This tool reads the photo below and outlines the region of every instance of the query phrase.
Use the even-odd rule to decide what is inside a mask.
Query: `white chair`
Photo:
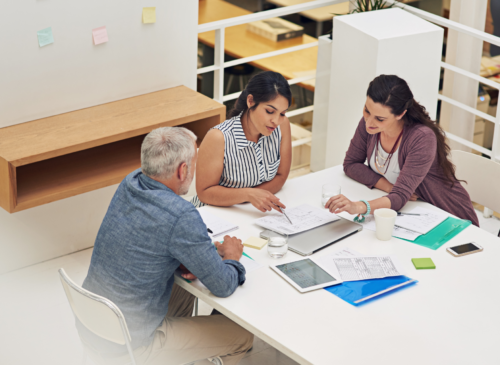
[[[470,153],[458,150],[452,150],[452,160],[456,167],[456,177],[460,180],[465,180],[468,184],[462,184],[469,194],[472,201],[485,206],[485,217],[490,215],[486,213],[487,208],[500,213],[500,164],[486,158]]]
[[[131,337],[126,322],[125,318],[120,309],[111,301],[101,296],[95,294],[79,286],[71,280],[62,267],[59,271],[61,281],[73,313],[86,328],[98,336],[112,342],[121,345],[126,345],[133,365],[136,365],[130,341]]]

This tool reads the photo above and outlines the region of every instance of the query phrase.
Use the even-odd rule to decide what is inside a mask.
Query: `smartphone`
[[[470,242],[472,243],[469,243],[453,247],[450,247],[446,249],[449,253],[456,257],[467,255],[474,253],[483,251],[483,248],[474,242]]]

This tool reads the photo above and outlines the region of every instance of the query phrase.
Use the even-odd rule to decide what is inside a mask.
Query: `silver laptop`
[[[328,246],[337,242],[362,230],[364,226],[339,217],[340,219],[334,222],[298,234],[290,235],[288,240],[289,250],[290,250],[304,256],[310,255]],[[261,234],[261,238],[267,238],[264,230]]]

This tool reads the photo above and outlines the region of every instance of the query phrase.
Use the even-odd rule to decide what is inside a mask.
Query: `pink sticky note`
[[[103,27],[96,28],[92,30],[93,38],[95,46],[96,45],[103,43],[108,42],[108,36],[107,31],[105,26],[101,26]]]

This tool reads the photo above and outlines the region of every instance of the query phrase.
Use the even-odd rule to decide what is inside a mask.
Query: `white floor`
[[[60,283],[57,270],[62,267],[79,285],[83,282],[89,267],[92,249],[88,249],[79,252],[8,273],[0,276],[0,364],[19,365],[68,365],[81,363],[83,351],[74,324],[73,316]],[[239,364],[246,365],[291,365],[297,363],[273,348],[263,341],[256,337],[253,348]],[[213,309],[204,303],[200,303],[199,315],[208,315]]]

